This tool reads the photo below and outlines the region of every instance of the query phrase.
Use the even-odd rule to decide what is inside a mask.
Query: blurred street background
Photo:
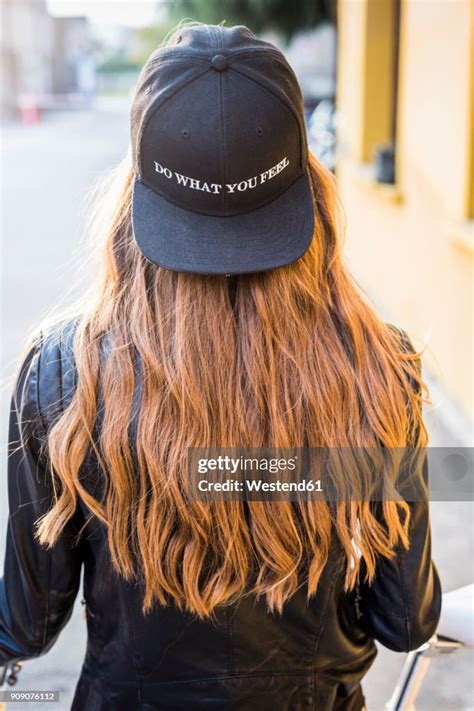
[[[86,255],[87,196],[95,180],[119,161],[129,146],[129,105],[139,69],[151,52],[180,18],[245,25],[282,48],[295,69],[303,89],[311,148],[336,175],[344,211],[346,262],[385,319],[405,328],[419,347],[426,343],[425,371],[434,403],[426,412],[433,445],[473,446],[473,362],[474,152],[474,10],[472,0],[339,0],[315,0],[290,3],[254,1],[182,0],[166,3],[143,1],[3,0],[1,59],[1,370],[1,443],[5,443],[12,378],[25,337],[50,309],[68,301],[87,278],[87,269],[76,275]],[[433,548],[445,591],[473,582],[473,502],[436,502],[432,504]],[[41,707],[68,711],[85,648],[85,626],[79,597],[73,617],[54,648],[41,659],[24,664],[18,689],[59,689],[61,702]],[[417,704],[418,711],[474,710],[473,653],[466,650],[432,661]],[[383,711],[405,657],[382,649],[364,684],[369,711]],[[0,554],[2,558],[6,517],[6,450],[2,445],[0,477]]]

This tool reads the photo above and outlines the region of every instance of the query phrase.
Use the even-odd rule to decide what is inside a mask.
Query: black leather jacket
[[[42,444],[47,429],[71,398],[76,378],[71,352],[74,322],[39,338],[25,359],[15,387],[10,417],[8,478],[10,510],[4,577],[0,587],[0,663],[36,657],[51,648],[69,618],[77,595],[83,568],[88,634],[87,652],[72,707],[76,711],[131,711],[213,709],[226,710],[299,710],[360,709],[363,703],[359,683],[375,657],[374,637],[393,650],[406,651],[416,648],[434,633],[440,613],[440,583],[430,555],[429,513],[426,504],[412,504],[413,521],[410,551],[399,551],[395,559],[380,561],[376,582],[369,588],[361,586],[359,604],[342,590],[342,554],[335,542],[315,597],[308,602],[302,589],[288,602],[281,616],[267,613],[263,603],[247,599],[219,611],[212,622],[202,622],[171,607],[157,608],[145,618],[141,611],[141,589],[113,574],[104,531],[97,521],[87,522],[87,511],[80,505],[54,549],[41,548],[34,538],[34,522],[51,507],[52,491]]]

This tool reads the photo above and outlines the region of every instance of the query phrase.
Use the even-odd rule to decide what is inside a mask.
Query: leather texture
[[[69,403],[77,380],[71,346],[76,322],[70,321],[38,338],[23,362],[13,394],[10,419],[8,477],[10,511],[4,577],[0,584],[0,663],[36,657],[49,650],[70,617],[83,576],[88,638],[86,655],[72,707],[73,711],[139,711],[191,709],[307,711],[358,710],[364,705],[360,682],[376,656],[374,638],[395,651],[411,651],[434,634],[440,613],[441,593],[439,579],[431,559],[429,513],[425,504],[411,504],[413,519],[410,551],[399,550],[393,559],[380,561],[375,582],[370,587],[361,584],[359,604],[343,590],[343,557],[335,540],[316,595],[308,602],[303,588],[286,604],[282,616],[267,613],[263,602],[244,598],[237,604],[219,610],[212,621],[201,621],[172,607],[157,607],[145,617],[141,611],[142,589],[123,580],[113,572],[103,527],[80,505],[55,546],[48,550],[35,541],[34,522],[51,507],[53,492],[44,449],[46,431]],[[83,466],[85,478],[96,485],[98,471],[91,454]]]

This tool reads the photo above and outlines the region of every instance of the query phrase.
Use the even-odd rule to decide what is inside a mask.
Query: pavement
[[[1,222],[3,238],[1,256],[1,355],[0,374],[3,386],[0,392],[0,434],[2,443],[6,443],[6,429],[12,378],[26,334],[54,307],[81,288],[81,280],[76,278],[77,267],[84,259],[86,248],[83,232],[87,213],[86,197],[95,179],[115,164],[125,153],[128,142],[127,104],[120,100],[100,104],[96,110],[56,113],[47,116],[38,125],[26,127],[12,124],[1,128],[3,158],[2,165]],[[55,646],[42,658],[26,663],[22,671],[18,688],[22,690],[53,689],[60,691],[60,703],[40,704],[43,710],[68,711],[85,650],[85,623],[79,597],[72,617]],[[433,553],[446,591],[473,582],[473,504],[465,502],[433,502],[432,509]],[[417,711],[470,711],[474,709],[473,652],[464,650],[432,661],[417,702]],[[366,678],[364,686],[369,711],[383,711],[385,702],[392,691],[405,656],[381,649],[376,662]],[[7,512],[6,503],[6,451],[2,445],[0,477],[0,554],[2,559]],[[445,431],[439,418],[430,422],[433,444],[452,440],[451,433]],[[32,704],[14,703],[15,711],[32,711]]]

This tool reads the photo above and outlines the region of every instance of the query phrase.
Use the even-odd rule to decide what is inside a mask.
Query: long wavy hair
[[[94,295],[80,315],[73,345],[78,378],[73,399],[48,433],[47,448],[55,490],[54,506],[38,523],[39,542],[52,547],[81,499],[91,514],[105,526],[114,569],[126,579],[143,582],[143,610],[172,603],[202,617],[246,594],[265,597],[270,610],[279,611],[301,584],[306,586],[308,597],[315,594],[334,536],[341,544],[347,592],[355,587],[363,564],[367,580],[373,579],[378,557],[393,557],[395,545],[409,546],[409,508],[404,500],[384,500],[377,516],[371,501],[211,501],[194,501],[189,492],[187,454],[190,447],[420,447],[427,442],[421,415],[422,384],[417,354],[401,346],[399,333],[381,322],[342,264],[336,193],[332,175],[310,154],[309,167],[315,210],[314,238],[306,254],[293,264],[265,272],[237,276],[232,300],[227,277],[173,272],[150,263],[137,248],[131,227],[131,194],[134,175],[127,157],[105,189],[113,205],[99,225],[101,274],[94,285]],[[81,478],[81,466],[92,448],[104,485],[100,497],[86,488]],[[139,408],[133,401],[138,379],[142,387]],[[133,442],[130,436],[130,422],[135,418]],[[100,431],[95,433],[100,405]],[[104,358],[103,339],[109,344]]]

